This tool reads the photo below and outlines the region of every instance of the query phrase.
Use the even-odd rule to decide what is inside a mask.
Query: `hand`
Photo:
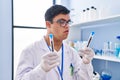
[[[42,59],[40,65],[42,69],[46,72],[50,71],[50,70],[58,65],[59,65],[60,61],[60,58],[58,54],[54,52],[50,52],[46,53],[46,54],[42,56]]]
[[[83,57],[82,59],[85,64],[86,64],[90,63],[93,58],[95,54],[93,50],[91,48],[87,47],[83,48],[85,49],[79,50],[79,55]]]

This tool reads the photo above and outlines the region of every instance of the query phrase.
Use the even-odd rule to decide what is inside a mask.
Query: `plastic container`
[[[105,71],[103,71],[101,76],[102,80],[110,80],[112,76],[111,75],[109,72]]]
[[[115,53],[116,57],[120,58],[120,36],[118,36],[116,37],[118,41],[115,43]]]
[[[90,17],[90,21],[98,19],[97,18],[97,11],[95,7],[93,6],[91,6],[89,15]]]
[[[108,70],[108,61],[106,59],[105,64],[105,68],[102,72],[101,75],[101,79],[104,80],[111,80],[112,76],[112,74],[110,70]]]
[[[80,15],[80,23],[87,21],[86,20],[86,10],[83,10]]]

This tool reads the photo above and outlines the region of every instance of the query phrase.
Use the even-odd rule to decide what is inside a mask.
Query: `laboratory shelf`
[[[115,15],[117,16],[112,16],[100,19],[89,21],[76,24],[70,25],[73,27],[77,26],[75,27],[81,27],[85,28],[90,27],[95,27],[92,25],[99,25],[103,24],[116,22],[120,22],[120,15]]]
[[[115,57],[105,56],[96,55],[95,54],[94,59],[106,60],[116,62],[120,62],[120,59]]]

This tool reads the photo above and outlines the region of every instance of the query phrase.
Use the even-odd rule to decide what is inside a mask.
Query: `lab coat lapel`
[[[60,75],[57,67],[54,68],[55,71],[58,76],[60,78]],[[59,80],[60,80],[60,79],[59,79]]]

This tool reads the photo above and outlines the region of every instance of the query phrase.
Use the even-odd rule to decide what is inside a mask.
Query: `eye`
[[[67,21],[63,20],[61,20],[61,19],[57,21],[58,23],[63,24]]]
[[[63,24],[67,21],[61,20],[60,19],[60,23]]]

